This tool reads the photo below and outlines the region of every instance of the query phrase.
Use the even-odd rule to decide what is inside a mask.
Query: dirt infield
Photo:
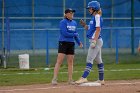
[[[50,84],[39,84],[33,85],[17,86],[12,86],[0,87],[0,93],[140,93],[140,80],[132,80],[130,81],[119,80],[115,81],[106,81],[106,84],[101,86],[83,86],[73,85],[69,85],[66,83],[61,83],[57,85],[54,86]]]

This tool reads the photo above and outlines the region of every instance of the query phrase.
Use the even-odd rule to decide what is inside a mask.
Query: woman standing
[[[101,16],[102,14],[101,8],[100,7],[100,3],[96,1],[91,1],[90,3],[89,1],[87,8],[91,16],[92,16],[91,21],[90,20],[88,27],[86,24],[83,20],[80,20],[81,25],[85,28],[86,31],[87,29],[87,37],[89,40],[90,44],[87,57],[86,61],[87,63],[86,62],[86,67],[84,72],[81,78],[75,82],[78,84],[82,83],[87,82],[87,77],[89,74],[91,70],[93,65],[93,63],[94,59],[97,63],[99,75],[99,78],[97,82],[103,84],[105,84],[104,79],[104,67],[101,55],[101,50],[103,43],[101,36],[101,32],[100,34],[102,27],[103,21]]]
[[[57,85],[57,78],[59,70],[60,67],[64,59],[65,55],[66,55],[68,66],[68,83],[71,84],[75,84],[75,83],[72,78],[73,70],[73,64],[74,56],[75,46],[74,39],[82,49],[83,45],[80,41],[80,40],[78,36],[79,36],[76,30],[77,25],[76,21],[73,20],[73,16],[75,12],[76,11],[70,8],[68,8],[67,10],[66,8],[64,15],[64,19],[60,21],[60,32],[59,43],[58,54],[57,61],[55,65],[54,71],[54,75],[52,80],[52,84],[55,85]]]

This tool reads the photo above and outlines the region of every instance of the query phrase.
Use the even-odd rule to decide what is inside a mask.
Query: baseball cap
[[[76,12],[76,11],[70,8],[69,8],[65,10],[65,14],[68,13],[72,12]]]

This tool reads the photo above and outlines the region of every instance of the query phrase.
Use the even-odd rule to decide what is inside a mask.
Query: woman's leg
[[[72,81],[73,79],[72,80],[73,69],[73,65],[74,55],[67,55],[68,68],[68,81]]]
[[[93,61],[95,58],[99,50],[98,46],[97,48],[96,46],[94,49],[90,47],[89,48],[86,62],[86,67],[84,72],[82,76],[83,78],[87,78],[87,77],[89,74],[91,70],[93,65]]]
[[[97,63],[98,70],[99,76],[98,80],[99,79],[100,80],[96,81],[104,85],[105,84],[104,79],[104,65],[102,59],[101,47],[100,49],[95,59],[95,60]],[[102,39],[101,41],[100,39],[100,43],[103,43]]]
[[[96,47],[95,48],[89,47],[87,58],[86,63],[87,61],[86,66],[86,67],[82,76],[80,79],[75,82],[78,84],[87,82],[87,79],[86,79],[89,74],[91,70],[93,65],[93,61],[95,58],[99,50],[99,49],[100,48]]]
[[[66,55],[62,53],[58,53],[57,60],[57,61],[55,65],[54,72],[53,80],[56,79],[57,79],[58,73],[61,65],[65,56]]]
[[[99,80],[104,80],[104,65],[102,61],[101,53],[101,49],[95,59],[97,63],[98,70],[99,74]]]

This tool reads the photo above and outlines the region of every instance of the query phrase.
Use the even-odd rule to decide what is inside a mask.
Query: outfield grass
[[[1,72],[0,77],[0,86],[16,85],[20,85],[37,84],[50,83],[53,75],[53,68],[50,68],[50,70],[44,70],[43,68],[40,68],[36,69],[25,70],[11,69],[1,69],[0,72]],[[140,64],[105,64],[105,80],[127,80],[136,79],[140,79]],[[65,65],[63,65],[60,70],[60,71],[58,79],[59,82],[66,82],[67,80],[67,66]],[[74,66],[74,70],[73,79],[75,80],[79,79],[82,74],[85,67],[86,66]],[[88,80],[93,81],[93,80],[97,80],[98,74],[96,64],[93,67],[93,69],[88,77]]]
[[[55,64],[57,55],[50,55],[49,58],[49,67],[52,69],[48,70],[44,70],[44,68],[48,67],[46,65],[46,61],[45,63],[46,56],[40,55],[33,55],[35,56],[30,56],[30,70],[20,70],[18,67],[18,57],[16,56],[11,56],[10,60],[9,58],[8,68],[7,69],[3,69],[1,66],[0,73],[0,86],[17,85],[38,84],[45,83],[50,83],[53,76],[53,68]],[[136,79],[140,79],[140,55],[123,54],[119,54],[119,62],[117,65],[115,62],[115,54],[103,54],[103,59],[105,66],[105,80],[125,80]],[[76,80],[80,78],[84,70],[85,66],[86,54],[77,54],[75,55],[74,64],[74,70],[73,79]],[[59,82],[66,82],[67,80],[67,66],[66,59],[65,59],[60,70],[59,76],[58,79]],[[88,80],[97,80],[98,75],[97,68],[96,64],[94,62],[93,69],[88,77]]]

